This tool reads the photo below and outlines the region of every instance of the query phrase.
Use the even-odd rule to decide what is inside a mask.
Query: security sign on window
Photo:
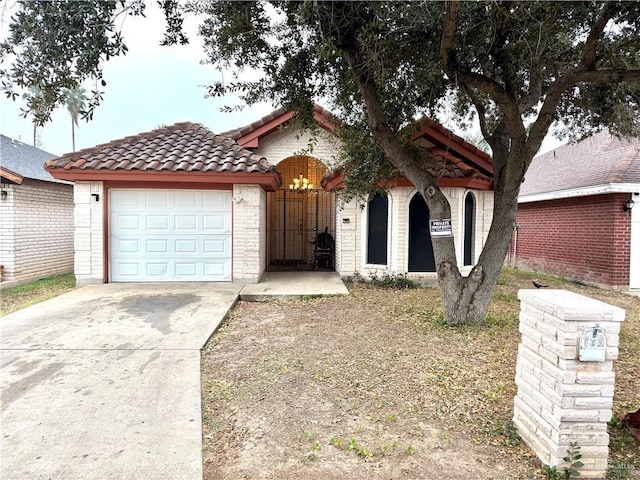
[[[430,220],[430,233],[432,237],[452,237],[452,223],[451,219],[440,219],[438,220]]]

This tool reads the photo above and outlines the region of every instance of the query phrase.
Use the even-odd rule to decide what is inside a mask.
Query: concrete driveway
[[[110,284],[86,286],[39,304],[0,318],[0,479],[202,479],[200,372],[200,350],[236,300],[241,287],[232,284],[184,283],[180,284]]]

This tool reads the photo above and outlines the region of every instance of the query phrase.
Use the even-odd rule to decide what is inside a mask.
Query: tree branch
[[[369,125],[389,161],[412,181],[420,191],[425,191],[429,186],[439,189],[436,179],[428,172],[420,167],[406,152],[394,133],[386,123],[384,110],[376,92],[375,84],[361,69],[362,64],[357,53],[353,49],[343,48],[342,52],[346,62],[353,73],[353,77],[366,105],[366,111]]]
[[[588,70],[594,68],[595,64],[598,43],[606,25],[613,15],[614,10],[611,6],[611,2],[605,2],[596,22],[592,27],[584,46],[580,63],[583,68]]]
[[[514,129],[511,136],[516,136],[526,134],[516,99],[497,82],[481,74],[461,70],[455,55],[455,42],[461,7],[461,2],[457,0],[450,0],[445,2],[445,8],[440,49],[440,56],[443,63],[443,69],[448,75],[451,82],[455,84],[459,82],[468,93],[474,88],[478,89],[493,98],[507,119],[509,127]]]
[[[474,105],[478,114],[479,122],[480,129],[483,136],[488,143],[491,144],[492,134],[489,130],[486,118],[486,110],[484,105],[477,96],[473,90],[467,85],[462,85],[465,92],[469,97]]]
[[[526,131],[521,116],[517,101],[514,96],[496,81],[479,74],[471,72],[459,74],[458,78],[460,82],[471,88],[476,88],[490,96],[496,103],[502,112],[509,125],[510,136],[517,137],[526,134]]]
[[[458,26],[461,7],[461,2],[458,0],[449,0],[444,2],[445,9],[443,23],[443,32],[441,40],[440,55],[443,62],[443,67],[446,72],[449,72],[449,68],[456,64],[455,53],[455,40]]]
[[[550,127],[554,120],[557,107],[561,99],[563,92],[580,83],[590,83],[603,85],[625,83],[640,85],[640,70],[616,70],[576,70],[560,78],[553,83],[548,90],[547,94],[536,120],[531,127],[529,136],[526,143],[527,149],[535,154],[539,148]]]

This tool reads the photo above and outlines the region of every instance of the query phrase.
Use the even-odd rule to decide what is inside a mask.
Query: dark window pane
[[[367,263],[372,264],[387,265],[387,247],[388,225],[388,200],[386,196],[376,195],[368,202],[368,225],[367,258]]]
[[[416,194],[410,202],[409,211],[409,253],[408,272],[435,272],[435,262],[431,237],[429,229],[429,210],[424,200],[420,194]]]
[[[464,210],[465,208],[464,219],[464,261],[463,265],[473,265],[474,253],[474,235],[475,227],[474,223],[475,215],[475,208],[473,195],[469,193],[465,196]]]

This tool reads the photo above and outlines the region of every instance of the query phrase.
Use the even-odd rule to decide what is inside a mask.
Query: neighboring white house
[[[56,178],[75,181],[76,241],[75,271],[78,283],[157,281],[215,281],[258,282],[266,270],[334,269],[342,275],[385,269],[400,273],[409,271],[412,276],[435,277],[430,246],[427,206],[408,181],[397,178],[386,200],[373,200],[362,210],[355,202],[339,207],[340,172],[335,168],[340,146],[333,132],[336,122],[332,115],[317,105],[313,113],[321,130],[312,141],[310,134],[291,127],[292,114],[281,109],[247,126],[217,135],[196,124],[181,123],[66,155],[48,163],[47,169]],[[492,159],[436,123],[425,120],[413,139],[440,159],[437,173],[445,193],[452,202],[452,230],[457,237],[460,267],[468,270],[475,263],[486,237],[492,213]],[[328,234],[334,241],[327,258],[319,258]]]
[[[45,161],[56,157],[50,153],[0,134],[0,259],[3,287],[11,286],[54,275],[72,272],[74,253],[74,220],[73,186],[68,182],[53,178],[44,168]]]

